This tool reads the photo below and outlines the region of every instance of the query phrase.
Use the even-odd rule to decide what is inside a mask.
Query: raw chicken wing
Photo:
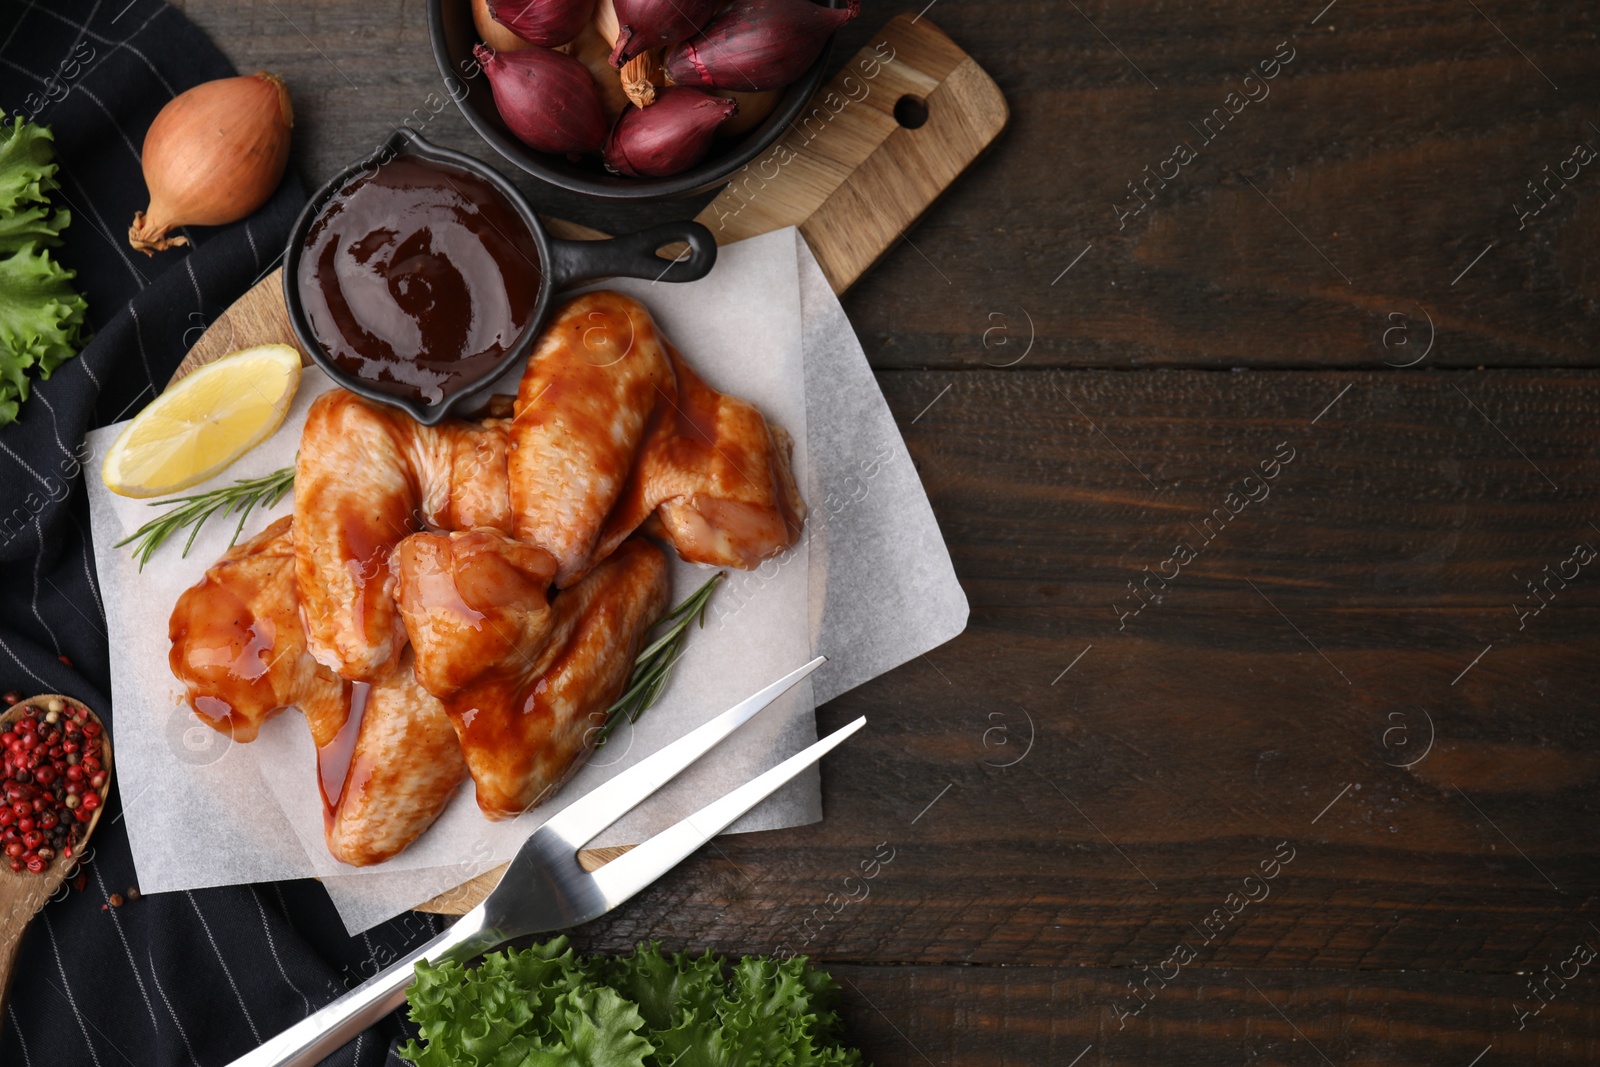
[[[542,652],[554,621],[546,595],[557,566],[554,558],[544,550],[512,540],[490,529],[464,532],[414,534],[401,541],[392,560],[398,578],[397,602],[415,653],[415,671],[418,682],[436,697],[449,698],[484,675],[521,676]]]
[[[416,683],[409,654],[381,684],[347,683],[308,655],[298,613],[291,518],[284,516],[251,540],[235,547],[209,569],[203,579],[181,595],[169,623],[171,669],[187,688],[189,703],[202,721],[244,743],[255,739],[262,723],[288,706],[298,706],[305,715],[317,750],[328,846],[334,857],[357,866],[380,862],[399,852],[431,825],[465,777],[466,770],[458,739],[441,703]]]
[[[379,682],[392,671],[407,638],[395,602],[389,558],[397,542],[426,523],[437,527],[511,529],[505,479],[505,423],[449,422],[426,428],[399,410],[370,402],[337,388],[321,395],[310,407],[297,459],[295,482],[296,571],[308,646],[316,659],[351,681]]]
[[[640,538],[628,541],[577,584],[553,599],[553,626],[541,653],[526,659],[516,650],[445,702],[476,786],[478,807],[490,818],[510,818],[532,809],[553,794],[588,754],[605,711],[623,691],[646,630],[665,612],[669,591],[665,557],[654,545]]]
[[[596,556],[602,556],[655,513],[663,535],[686,561],[749,570],[789,547],[798,538],[806,512],[790,468],[791,441],[783,428],[769,425],[758,409],[744,400],[720,393],[703,383],[672,345],[666,344],[677,378],[677,398],[657,411],[633,473],[608,521]]]
[[[169,664],[175,677],[185,685],[188,703],[202,721],[244,743],[254,739],[263,723],[291,704],[303,709],[320,744],[330,738],[344,722],[350,686],[308,654],[298,614],[291,519],[284,516],[250,540],[233,547],[178,599],[169,621]]]
[[[383,862],[402,851],[437,819],[467,775],[458,737],[441,703],[417,683],[408,651],[388,678],[376,686],[357,683],[350,718],[331,743],[318,747],[319,776],[325,805],[325,840],[333,857],[357,867]]]
[[[223,556],[176,604],[170,622],[170,665],[201,720],[240,741],[254,740],[265,721],[289,705],[303,709],[316,744],[327,848],[341,861],[358,866],[385,862],[434,823],[469,774],[481,812],[493,819],[515,817],[551,797],[589,754],[609,708],[625,688],[646,633],[666,609],[669,592],[666,557],[637,530],[667,539],[687,561],[749,569],[795,544],[806,513],[790,467],[791,439],[751,404],[708,387],[664,338],[641,303],[615,292],[594,292],[569,300],[539,338],[508,417],[422,426],[404,412],[334,388],[311,403],[296,463],[294,513]]]
[[[587,571],[605,520],[630,474],[652,410],[673,395],[673,374],[654,321],[642,304],[617,292],[599,291],[576,297],[558,311],[539,340],[520,384],[510,436],[509,478],[516,539],[548,550],[559,562],[555,585],[565,589]]]

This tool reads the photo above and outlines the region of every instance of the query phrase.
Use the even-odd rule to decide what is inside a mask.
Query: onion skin
[[[255,74],[205,82],[174,97],[161,109],[145,135],[141,157],[143,174],[151,198],[147,210],[136,213],[127,235],[131,246],[147,255],[189,242],[184,236],[167,236],[170,229],[190,225],[216,226],[237,222],[264,204],[277,187],[287,166],[294,115],[288,91],[281,78],[264,71]]]
[[[620,30],[620,26],[614,4],[614,0],[597,0],[594,27],[607,42],[608,51],[615,46]]]
[[[654,52],[644,52],[629,60],[619,71],[621,83],[625,94],[631,103],[638,107],[647,107],[655,102],[657,88],[664,84],[664,75],[658,54]]]
[[[733,99],[721,98],[691,88],[669,87],[658,91],[654,105],[644,109],[629,107],[616,122],[605,144],[604,161],[614,171],[632,177],[666,177],[688,169],[705,157],[713,142],[718,126],[737,112],[739,106]]]
[[[668,75],[675,84],[755,93],[784,87],[799,79],[819,56],[833,32],[860,13],[860,0],[848,0],[846,8],[827,8],[808,0],[735,0],[696,36],[669,51],[665,64]]]
[[[772,112],[783,95],[783,90],[770,90],[754,93],[722,90],[721,94],[733,99],[740,105],[737,114],[718,128],[716,133],[721,137],[735,137],[754,129]]]
[[[472,0],[472,15],[475,28],[486,45],[497,52],[520,51],[534,46],[494,19],[489,9],[488,0]]]
[[[627,107],[631,101],[624,89],[619,71],[610,66],[608,58],[611,48],[597,28],[591,24],[571,43],[569,54],[584,64],[597,85],[608,128]]]
[[[613,66],[620,68],[631,59],[648,51],[679,43],[692,37],[710,22],[723,0],[613,0],[616,17],[620,26],[610,61]]]
[[[487,0],[491,18],[530,44],[547,47],[563,45],[573,40],[593,18],[595,0]]]
[[[574,57],[542,47],[511,53],[494,53],[481,44],[474,48],[474,54],[489,79],[497,109],[514,135],[537,151],[573,157],[599,150],[605,141],[607,125],[600,90],[585,65]]]

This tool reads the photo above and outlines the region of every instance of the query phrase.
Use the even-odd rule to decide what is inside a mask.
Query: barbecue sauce
[[[542,276],[537,243],[509,199],[485,179],[458,167],[402,155],[351,180],[330,199],[309,230],[298,268],[297,287],[314,335],[337,367],[383,392],[435,404],[457,390],[482,378],[516,343],[537,311]]]
[[[318,746],[317,753],[320,791],[322,795],[325,829],[331,826],[350,779],[356,746],[371,688],[367,683],[353,683],[349,710],[346,720],[330,741]]]

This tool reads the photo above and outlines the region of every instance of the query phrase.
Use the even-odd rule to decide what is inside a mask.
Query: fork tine
[[[864,726],[867,720],[862,716],[663,831],[593,873],[594,884],[607,901],[608,907],[614,907],[636,894],[752,808]]]
[[[560,838],[576,850],[642,802],[823,663],[827,657],[818,657],[774,682],[571,803],[536,832],[546,838]]]

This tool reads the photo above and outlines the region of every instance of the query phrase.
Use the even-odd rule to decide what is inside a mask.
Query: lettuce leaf
[[[30,204],[47,203],[49,193],[54,190],[53,136],[49,128],[30,123],[17,115],[8,129],[0,116],[0,216],[8,215]]]
[[[61,244],[60,232],[72,221],[69,211],[52,207],[49,197],[56,187],[50,129],[29,122],[18,116],[8,125],[0,117],[0,427],[14,420],[29,391],[29,370],[43,379],[79,349],[87,305],[71,284],[76,272],[60,267],[46,249]]]
[[[802,958],[746,957],[731,967],[719,956],[663,955],[657,943],[640,944],[629,957],[576,957],[564,936],[522,951],[490,953],[478,967],[420,964],[407,999],[423,1043],[409,1042],[400,1054],[418,1067],[819,1067],[855,1067],[862,1062],[860,1052],[841,1045],[837,984]]]

